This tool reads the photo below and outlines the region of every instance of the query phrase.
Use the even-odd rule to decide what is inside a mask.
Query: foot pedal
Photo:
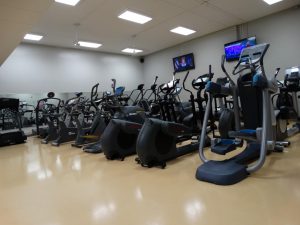
[[[57,142],[52,142],[51,145],[54,146],[58,147],[60,144]]]
[[[80,148],[81,148],[85,145],[79,145],[74,143],[70,145],[73,147]]]
[[[239,182],[246,178],[248,176],[247,167],[244,165],[238,164],[231,160],[227,160],[223,161],[209,161],[205,163],[198,167],[196,174],[196,178],[199,180],[220,185],[231,185]]]
[[[215,153],[220,155],[224,155],[230,152],[235,150],[236,148],[236,144],[234,140],[230,139],[221,139],[220,141],[211,146],[211,151]]]

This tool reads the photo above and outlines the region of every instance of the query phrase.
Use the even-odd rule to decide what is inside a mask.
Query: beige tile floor
[[[92,225],[96,224],[141,225],[187,225],[191,224],[204,225],[300,225],[300,136],[292,138],[293,145],[282,154],[274,154],[269,157],[263,169],[237,185],[223,187],[197,181],[194,177],[196,169],[200,163],[199,156],[195,153],[170,162],[165,170],[142,168],[134,162],[134,156],[127,158],[124,162],[116,161],[107,161],[102,154],[94,155],[84,153],[79,149],[73,148],[68,144],[58,148],[39,144],[40,139],[30,138],[26,144],[6,147],[0,149],[0,225]]]

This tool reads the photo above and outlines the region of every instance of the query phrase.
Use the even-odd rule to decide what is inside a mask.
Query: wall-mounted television
[[[256,45],[256,37],[251,37],[225,44],[224,47],[226,57],[226,61],[231,61],[238,60],[242,51],[244,48]]]
[[[188,54],[180,56],[173,58],[173,62],[174,70],[176,72],[188,71],[187,70],[195,69],[194,57],[193,53],[189,53],[191,54]]]

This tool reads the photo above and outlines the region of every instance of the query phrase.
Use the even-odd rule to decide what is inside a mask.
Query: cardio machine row
[[[210,65],[208,73],[191,80],[192,91],[186,87],[190,73],[186,72],[181,87],[179,76],[175,74],[170,82],[157,85],[158,76],[148,90],[144,90],[144,85],[140,85],[128,95],[124,94],[125,88],[121,87],[116,88],[116,80],[112,80],[113,92],[104,92],[100,98],[98,94],[99,83],[92,88],[90,99],[86,99],[80,94],[64,103],[60,100],[55,98],[52,93],[46,98],[41,101],[37,115],[46,121],[47,125],[37,129],[37,133],[44,138],[42,142],[47,144],[50,140],[56,147],[62,143],[73,141],[72,146],[77,147],[82,147],[85,152],[92,153],[104,153],[105,157],[110,160],[118,159],[123,161],[126,156],[137,154],[136,160],[142,167],[149,167],[158,166],[165,169],[167,161],[199,150],[199,156],[203,162],[196,171],[196,179],[220,185],[230,185],[241,181],[259,169],[263,166],[267,155],[273,152],[282,152],[289,144],[285,139],[300,130],[297,123],[290,129],[286,128],[290,119],[290,111],[295,111],[295,99],[291,100],[289,93],[297,93],[299,88],[299,69],[290,70],[287,74],[284,83],[277,81],[278,69],[275,75],[267,76],[264,67],[264,58],[270,44],[262,44],[244,49],[238,62],[230,76],[226,69],[224,56],[221,65],[225,77],[215,79]],[[209,147],[214,154],[224,155],[243,147],[243,151],[232,158],[221,161],[208,160],[204,154],[205,147]],[[180,96],[183,91],[189,94],[189,101],[182,102]],[[56,105],[48,103],[57,99]],[[233,80],[232,76],[239,76]],[[280,93],[276,94],[279,87]]]

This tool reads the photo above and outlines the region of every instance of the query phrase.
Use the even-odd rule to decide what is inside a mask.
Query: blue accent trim
[[[244,129],[245,130],[241,130],[238,132],[242,134],[245,133],[243,134],[254,135],[255,134],[256,136],[256,130]]]
[[[217,94],[221,92],[221,85],[218,84],[211,81],[209,81],[206,85],[205,90],[206,88],[206,91],[213,94]]]
[[[267,87],[267,81],[265,77],[264,77],[260,74],[255,74],[252,79],[252,85],[255,87],[263,88]]]
[[[125,87],[121,86],[121,87],[116,88],[115,93],[116,96],[120,96],[123,95],[124,91],[125,91]]]
[[[213,82],[209,81],[208,81],[205,87],[205,90],[208,91],[211,89],[211,83]]]

